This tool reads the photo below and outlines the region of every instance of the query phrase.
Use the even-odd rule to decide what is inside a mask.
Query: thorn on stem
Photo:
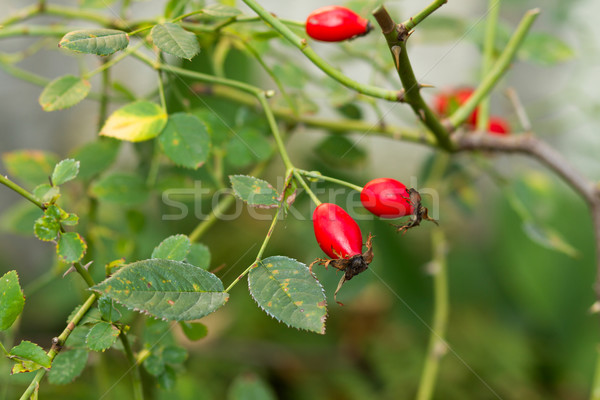
[[[401,49],[402,50],[400,46],[395,45],[391,47],[391,50],[394,56],[395,65],[397,70],[401,69],[400,68],[399,63],[399,57],[401,53]]]

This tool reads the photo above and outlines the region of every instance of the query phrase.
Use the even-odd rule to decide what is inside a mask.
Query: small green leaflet
[[[272,256],[259,262],[255,268],[251,269],[248,277],[249,289],[252,296],[261,308],[268,314],[279,321],[298,329],[304,329],[321,334],[325,334],[325,321],[327,316],[326,299],[322,286],[309,271],[306,265],[288,257],[280,256]]]
[[[99,322],[92,327],[89,331],[86,338],[86,344],[89,349],[93,351],[104,351],[113,345],[117,339],[120,333],[119,329],[113,325],[107,322]]]
[[[183,321],[179,323],[183,332],[188,339],[194,341],[204,338],[208,333],[208,329],[204,324],[196,322],[192,323],[188,322],[183,322]]]
[[[21,313],[23,309],[25,300],[22,290],[19,284],[17,272],[13,270],[6,273],[0,279],[0,331],[3,331],[9,329]]]
[[[163,240],[153,251],[151,258],[156,259],[165,259],[179,261],[184,261],[189,252],[191,245],[190,239],[186,235],[178,234],[169,237]]]
[[[195,116],[190,114],[180,113],[170,115],[166,125],[159,138],[162,147],[166,155],[177,165],[193,169],[197,169],[203,165],[209,154],[211,145],[210,140],[206,125]]]
[[[103,294],[129,308],[159,318],[178,321],[198,319],[214,311],[226,303],[229,297],[224,291],[222,282],[214,275],[202,269],[183,262],[163,259],[149,259],[122,266],[114,275],[92,288],[96,292]]]
[[[206,270],[210,267],[211,257],[210,249],[206,245],[199,243],[192,243],[188,254],[185,261],[195,266]]]
[[[34,196],[44,204],[50,204],[55,202],[60,196],[60,188],[57,186],[52,186],[49,184],[41,184],[36,187],[32,192]]]
[[[54,111],[72,107],[84,99],[89,93],[91,86],[89,81],[83,79],[72,75],[65,75],[54,80],[47,85],[42,92],[39,98],[39,103],[44,111]]]
[[[75,232],[67,232],[61,234],[56,247],[59,258],[66,263],[73,263],[79,261],[84,255],[87,249],[87,245],[81,236]]]
[[[190,60],[201,51],[196,36],[191,32],[189,32],[182,28],[181,25],[173,23],[156,24],[151,31],[151,36],[155,45],[161,50],[178,57]]]
[[[161,133],[167,122],[167,115],[163,109],[157,104],[147,101],[140,100],[126,105],[112,113],[100,131],[100,135],[111,137],[121,140],[133,142],[145,141],[153,138],[157,136]]]
[[[72,51],[103,56],[109,55],[126,48],[129,43],[129,37],[126,32],[110,29],[90,29],[88,30],[80,30],[71,32],[65,35],[59,43],[59,47],[65,48]]]
[[[88,357],[88,351],[84,349],[75,349],[71,350],[64,350],[59,353],[54,360],[48,375],[49,383],[59,385],[70,383],[81,374],[86,365]]]
[[[66,159],[59,162],[55,167],[51,177],[52,183],[55,185],[60,185],[69,181],[75,179],[79,171],[80,162],[73,159]]]
[[[28,341],[22,341],[18,346],[13,347],[9,353],[9,358],[16,358],[20,360],[31,361],[45,368],[50,368],[51,364],[50,358],[42,348],[36,344]]]
[[[234,193],[238,198],[246,202],[248,205],[263,208],[276,208],[279,204],[279,194],[268,182],[251,176],[239,175],[231,175],[230,179]]]
[[[34,224],[34,231],[35,235],[39,240],[46,241],[51,241],[56,239],[60,230],[60,223],[52,216],[45,215],[36,220]]]

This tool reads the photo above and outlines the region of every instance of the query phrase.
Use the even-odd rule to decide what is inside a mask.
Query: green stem
[[[295,169],[293,169],[293,172],[294,176],[300,184],[305,190],[312,200],[317,206],[321,204],[321,202],[310,188],[302,177],[302,175]]]
[[[105,68],[102,72],[102,78],[100,96],[98,122],[98,132],[101,130],[107,117],[108,109],[109,94],[110,84],[110,70]]]
[[[485,96],[486,97],[492,89],[508,69],[513,58],[526,36],[531,26],[541,11],[536,8],[526,12],[519,25],[491,70],[483,80],[468,100],[451,115],[448,120],[452,128],[456,128],[464,122]]]
[[[298,169],[296,170],[303,175],[308,177],[317,179],[327,181],[348,187],[356,191],[361,192],[363,187],[356,185],[346,181],[327,176],[319,174],[309,171]]]
[[[164,87],[164,83],[162,73],[163,72],[159,70],[157,71],[158,81],[158,86],[159,96],[161,104],[161,106],[165,114],[168,114],[167,108],[167,104]],[[161,61],[161,53],[162,52],[158,51],[157,58],[157,62],[160,63]]]
[[[309,47],[305,39],[299,37],[288,27],[281,21],[263,8],[254,0],[242,0],[253,10],[267,23],[292,44],[302,51],[307,58],[320,69],[328,75],[343,85],[365,95],[385,99],[389,101],[399,101],[401,97],[401,92],[390,90],[368,85],[362,84],[351,79],[329,64]]]
[[[153,188],[157,180],[158,174],[160,169],[161,155],[160,147],[159,143],[156,139],[153,144],[153,153],[152,157],[150,161],[150,166],[148,171],[148,175],[146,181],[146,186],[149,188]]]
[[[590,400],[600,400],[600,348],[599,346],[596,350],[596,357],[597,357],[594,376],[593,378],[592,389],[590,395]]]
[[[3,29],[12,24],[17,23],[23,22],[28,19],[32,17],[41,13],[40,4],[34,4],[32,5],[21,9],[14,14],[10,16],[3,21],[0,22],[0,27]]]
[[[73,265],[76,270],[79,274],[84,280],[88,286],[89,287],[91,287],[95,285],[95,283],[91,275],[81,264],[82,263],[74,263]]]
[[[236,39],[237,39],[256,60],[260,64],[263,69],[271,78],[276,85],[289,107],[295,115],[298,115],[298,111],[291,98],[288,94],[284,86],[278,76],[274,72],[266,63],[258,52],[248,41],[241,38],[237,36],[231,36]]]
[[[434,293],[435,299],[433,320],[427,355],[423,369],[417,395],[417,400],[431,400],[436,383],[440,360],[445,353],[447,345],[445,339],[445,335],[447,324],[449,309],[446,251],[447,253],[447,246],[445,236],[441,229],[434,229],[432,232],[432,244],[434,251],[434,258],[432,262],[434,285]]]
[[[282,138],[280,134],[278,126],[271,108],[266,99],[264,92],[260,91],[262,92],[255,94],[258,100],[262,107],[268,122],[270,128],[275,140],[276,144],[285,166],[289,170],[293,170],[294,167],[290,159],[286,149]]]
[[[278,221],[280,213],[287,198],[283,194],[278,207],[265,238],[260,248],[254,263],[253,263],[228,286],[225,290],[225,292],[229,292],[240,280],[248,274],[251,269],[258,265],[273,233],[276,225]],[[285,193],[288,186],[292,178],[292,173],[289,169],[286,179],[282,193],[286,194]]]
[[[0,30],[0,38],[7,38],[19,36],[42,36],[61,37],[75,29],[62,26],[37,26],[35,25],[23,26],[8,27]]]
[[[438,118],[424,101],[420,93],[420,86],[416,78],[408,56],[406,45],[406,40],[409,34],[405,27],[398,27],[394,22],[385,8],[382,6],[372,12],[381,28],[391,53],[404,89],[403,101],[409,104],[421,121],[434,135],[440,147],[449,151],[453,149],[448,130],[443,126]]]
[[[52,348],[47,353],[47,354],[52,362],[67,339],[81,320],[97,299],[97,294],[92,294],[82,305],[72,319],[68,322],[67,326],[59,336],[52,340],[57,344],[52,346]],[[27,400],[38,386],[46,372],[46,369],[40,369],[26,390],[19,399],[22,400]]]
[[[493,64],[495,44],[495,37],[496,29],[500,6],[500,0],[489,0],[488,11],[488,15],[486,19],[486,27],[482,60],[482,79],[484,79],[490,71]],[[477,130],[482,131],[487,131],[489,122],[490,106],[489,96],[485,96],[479,104],[477,120]]]
[[[416,15],[412,17],[408,20],[401,24],[409,31],[413,29],[421,22],[431,14],[443,5],[447,3],[447,0],[434,0],[431,4],[421,11]]]
[[[311,127],[320,128],[330,131],[339,133],[358,132],[369,134],[376,133],[389,138],[428,145],[435,148],[435,141],[426,137],[427,131],[406,128],[394,125],[381,124],[372,122],[348,119],[333,120],[306,116],[295,116],[292,110],[281,108],[273,108],[273,113],[279,118],[292,122],[300,123]],[[256,98],[240,91],[232,88],[220,85],[210,85],[200,92],[230,100],[250,106],[256,106]]]
[[[41,209],[45,210],[44,205],[32,194],[17,184],[13,182],[6,176],[0,175],[0,183],[6,186],[34,204]]]
[[[139,367],[139,366],[133,353],[128,339],[126,334],[121,331],[119,337],[123,346],[126,357],[129,363],[131,368],[133,369],[132,374],[133,396],[134,400],[144,400],[143,387]]]
[[[88,11],[77,8],[66,7],[54,4],[48,4],[43,11],[44,14],[64,17],[66,18],[84,20],[95,22],[101,25],[109,27],[111,26],[116,27],[123,27],[125,23],[116,19],[112,19],[94,11]]]

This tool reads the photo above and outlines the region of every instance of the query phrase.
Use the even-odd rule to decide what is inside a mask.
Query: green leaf
[[[188,355],[187,351],[183,348],[175,345],[171,345],[165,347],[162,352],[162,356],[165,363],[173,365],[181,364],[187,359]]]
[[[527,35],[517,54],[518,57],[524,60],[534,62],[546,66],[551,66],[572,59],[575,55],[574,51],[564,42],[559,37],[545,33],[535,32]]]
[[[250,293],[261,308],[271,316],[279,321],[283,322],[289,326],[322,334],[325,334],[325,321],[327,316],[326,299],[322,286],[309,271],[306,265],[288,257],[280,256],[274,256],[263,260],[254,268],[250,272],[248,277]]]
[[[178,17],[184,13],[186,4],[190,0],[169,0],[165,6],[164,17],[167,19],[172,19]]]
[[[118,328],[111,324],[107,322],[100,322],[92,327],[89,332],[86,338],[86,344],[89,349],[93,351],[104,351],[110,347],[114,344],[118,337],[120,332]]]
[[[51,204],[55,202],[60,196],[60,188],[57,186],[52,186],[49,184],[41,184],[36,187],[32,192],[37,199],[44,204]]]
[[[42,92],[39,98],[39,103],[44,111],[54,111],[72,107],[87,97],[90,91],[91,86],[89,81],[83,79],[72,75],[67,75],[58,78],[49,83]]]
[[[210,149],[210,138],[206,126],[196,117],[192,115],[183,113],[177,113],[170,116],[166,125],[159,139],[164,152],[176,165],[182,166],[188,168],[197,169],[202,166],[207,159]]]
[[[68,214],[67,217],[62,220],[61,223],[66,226],[73,226],[77,225],[79,221],[79,217],[75,214],[71,213],[72,214]]]
[[[276,208],[279,204],[279,194],[268,182],[251,176],[239,175],[232,175],[230,178],[231,183],[235,196],[249,204],[247,205],[263,208]]]
[[[177,261],[158,259],[152,259],[136,262],[122,267],[113,275],[91,289],[113,299],[127,307],[158,318],[176,321],[198,319],[214,311],[226,303],[229,296],[224,290],[222,283],[215,275],[189,264]]]
[[[57,244],[57,253],[62,262],[69,263],[73,263],[82,259],[86,251],[87,246],[84,240],[78,233],[74,232],[67,232],[61,234]]]
[[[52,183],[57,186],[65,183],[71,180],[75,179],[79,171],[80,162],[73,159],[66,159],[59,162],[55,167],[51,177]]]
[[[43,215],[43,211],[38,207],[27,200],[23,200],[12,205],[5,209],[0,218],[0,229],[3,231],[30,236],[34,233],[33,230],[34,224],[37,219]]]
[[[247,128],[239,131],[226,145],[227,156],[227,160],[232,166],[239,167],[243,167],[256,162],[267,160],[273,152],[272,146],[268,139],[257,130],[251,128]]]
[[[159,354],[152,353],[149,357],[144,360],[143,365],[146,370],[149,374],[154,376],[158,376],[164,373],[165,369],[165,362]]]
[[[28,341],[22,341],[19,345],[13,347],[9,353],[9,357],[15,357],[22,360],[32,361],[40,365],[45,368],[50,368],[51,364],[50,358],[42,348],[36,344]]]
[[[208,333],[208,329],[204,324],[196,322],[195,323],[183,322],[179,322],[180,325],[184,334],[189,340],[194,341],[204,338]]]
[[[160,50],[178,57],[190,60],[199,53],[200,47],[196,36],[191,32],[189,32],[182,28],[181,25],[173,23],[156,24],[151,31],[151,36],[154,43]]]
[[[116,158],[120,147],[120,141],[109,138],[100,138],[97,140],[86,144],[74,151],[71,155],[72,158],[80,161],[79,175],[80,179],[88,179],[96,175],[110,167]]]
[[[355,143],[343,136],[337,135],[331,135],[320,142],[316,149],[316,153],[323,161],[332,166],[337,167],[355,167],[365,162],[367,158],[367,153]]]
[[[65,35],[59,43],[59,46],[76,52],[106,56],[114,53],[127,47],[129,43],[129,37],[126,32],[110,29],[91,29],[87,30],[80,30],[71,32]]]
[[[213,17],[222,18],[232,18],[242,14],[242,12],[237,8],[221,4],[213,4],[203,9],[204,13]]]
[[[51,153],[35,150],[24,150],[20,151],[15,151],[8,153],[2,155],[3,162],[9,175],[32,187],[44,182],[48,182],[48,178],[52,172],[55,164],[59,161],[57,156]]]
[[[192,243],[188,254],[186,258],[186,262],[195,266],[206,270],[210,267],[211,257],[210,249],[206,245],[198,243]]]
[[[75,349],[73,350],[61,351],[54,360],[48,375],[49,383],[57,385],[63,385],[71,382],[81,374],[86,365],[88,357],[88,351],[84,349]]]
[[[580,252],[566,241],[560,233],[549,227],[538,224],[530,220],[528,221],[524,221],[522,227],[527,236],[533,241],[538,244],[549,249],[561,252],[571,257],[575,258],[580,256]]]
[[[191,244],[190,239],[185,235],[181,234],[177,234],[164,239],[153,251],[151,258],[156,259],[163,259],[179,261],[184,261],[190,250]]]
[[[134,205],[145,202],[149,195],[147,188],[144,181],[140,176],[127,173],[115,172],[107,175],[95,182],[90,189],[91,195],[105,202],[117,203],[127,205]]]
[[[115,306],[118,304],[111,299],[103,295],[98,301],[98,308],[101,314],[103,319],[109,322],[118,322],[122,315],[119,309]]]
[[[68,215],[67,213],[58,206],[54,204],[52,205],[51,205],[44,211],[44,215],[55,219],[59,221],[67,217]]]
[[[272,389],[256,375],[251,373],[238,376],[233,383],[228,391],[227,400],[275,400],[276,397]]]
[[[0,278],[0,332],[9,329],[21,313],[24,307],[25,299],[21,288],[19,284],[18,276],[17,272],[13,270],[6,273]]]
[[[160,387],[168,392],[174,388],[176,379],[176,374],[175,370],[171,367],[165,364],[165,369],[163,373],[158,376],[158,382]]]
[[[56,239],[60,231],[60,223],[53,217],[45,215],[35,221],[34,227],[34,231],[35,235],[39,240],[46,241],[51,241]]]
[[[112,113],[105,123],[100,132],[100,135],[116,138],[120,140],[135,142],[143,141],[151,139],[157,136],[161,133],[167,122],[167,115],[160,106],[152,102],[140,100],[126,105]]]

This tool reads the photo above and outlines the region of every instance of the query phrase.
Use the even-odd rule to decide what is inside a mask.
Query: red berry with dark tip
[[[351,257],[362,253],[362,248],[363,244],[361,231],[357,223],[347,212],[337,205],[330,203],[322,203],[314,209],[313,218],[313,223],[316,239],[320,247],[330,258],[334,259]]]
[[[372,28],[368,20],[360,16],[353,11],[347,8],[339,6],[326,6],[313,11],[308,17],[306,21],[306,31],[309,36],[316,40],[330,42],[336,42],[343,41],[367,34]]]

